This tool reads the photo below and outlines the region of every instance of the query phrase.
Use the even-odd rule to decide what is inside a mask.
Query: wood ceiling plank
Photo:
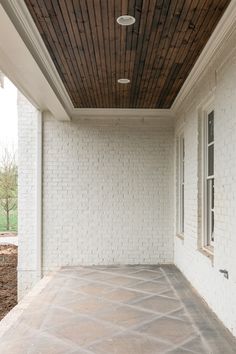
[[[180,41],[179,47],[173,62],[172,63],[172,71],[170,72],[171,69],[167,70],[168,78],[166,75],[166,80],[163,86],[163,91],[161,96],[159,99],[159,104],[168,106],[168,100],[163,101],[164,94],[167,95],[171,95],[171,92],[168,90],[173,90],[173,80],[177,83],[177,77],[182,69],[185,75],[187,59],[183,60],[183,58],[188,58],[188,61],[192,61],[189,55],[189,49],[194,41],[196,34],[195,30],[196,26],[199,28],[201,27],[202,21],[205,17],[205,16],[209,9],[209,1],[204,0],[200,0],[195,11],[195,3],[191,12],[193,15],[189,20],[188,27],[184,31],[184,36],[179,39]],[[210,6],[213,4],[211,2]]]
[[[131,90],[131,102],[132,106],[135,106],[135,102],[137,97],[139,93],[139,88],[138,83],[140,73],[141,74],[144,64],[144,60],[145,59],[141,58],[143,49],[145,45],[146,45],[145,40],[146,31],[150,31],[150,23],[148,23],[148,18],[149,20],[153,20],[147,15],[150,15],[149,7],[150,5],[150,0],[145,1],[147,2],[143,1],[139,4],[142,5],[141,12],[139,29],[138,36],[137,48],[136,49],[134,66]]]
[[[102,21],[103,25],[102,26],[104,42],[105,54],[106,63],[107,81],[108,82],[107,89],[108,89],[107,94],[109,103],[108,108],[112,107],[114,103],[114,96],[113,79],[112,72],[111,53],[112,49],[111,48],[112,46],[111,39],[110,35],[114,37],[115,36],[110,33],[114,33],[110,27],[109,19],[110,15],[109,11],[111,10],[109,7],[109,2],[106,0],[105,1],[101,1],[101,14],[107,13],[108,15],[109,16],[104,16],[102,17]]]
[[[88,14],[87,2],[84,0],[73,0],[75,15],[78,27],[78,30],[80,34],[82,43],[83,43],[83,47],[85,54],[86,61],[92,73],[91,81],[93,82],[93,91],[95,91],[96,98],[97,102],[98,102],[96,106],[101,107],[103,103],[103,97],[98,78],[99,78],[99,74],[97,65],[96,60],[95,51],[93,41]]]
[[[56,2],[47,1],[43,0],[38,0],[38,2],[42,11],[45,11],[45,14],[48,14],[48,17],[46,17],[47,24],[51,34],[55,33],[54,40],[53,44],[57,46],[61,61],[60,66],[65,66],[69,69],[67,70],[69,77],[69,81],[74,87],[74,93],[80,96],[81,104],[85,99],[85,104],[89,104],[86,96],[82,98],[81,89],[82,91],[81,81],[79,76],[74,74],[74,66],[71,57],[71,47],[68,51],[67,41],[70,42],[64,36],[60,25],[57,16],[54,6],[54,2],[58,6]]]
[[[209,7],[209,10],[207,16],[210,19],[208,20],[205,18],[204,20],[199,27],[200,28],[195,27],[196,35],[194,39],[194,40],[191,44],[188,54],[191,58],[190,60],[186,62],[186,66],[187,70],[186,69],[187,73],[195,63],[199,55],[208,39],[215,28],[218,22],[219,14],[219,6],[220,8],[220,13],[223,13],[225,11],[228,4],[226,4],[225,0],[220,0],[218,6],[214,7],[214,3],[213,1],[212,6]],[[211,13],[213,9],[214,13]],[[181,71],[180,74],[181,76]]]
[[[190,44],[187,49],[183,46],[179,52],[176,61],[182,64],[176,75],[176,76],[169,75],[168,82],[168,86],[166,86],[166,97],[163,95],[160,100],[159,104],[164,107],[170,106],[176,97],[185,79],[190,72],[202,50],[207,40],[218,22],[218,17],[217,13],[219,6],[223,6],[221,12],[222,14],[226,8],[228,4],[225,0],[220,0],[217,4],[212,0],[211,2],[207,2],[203,4],[202,10],[195,23],[193,20],[194,28],[189,37],[185,36],[185,40]],[[183,60],[184,57],[188,57],[188,60]]]
[[[95,3],[91,0],[89,3],[89,7],[87,3],[86,5],[86,10],[84,7],[83,12],[87,11],[89,22],[90,29],[91,33],[91,39],[93,44],[94,50],[94,56],[96,60],[97,71],[98,73],[98,77],[95,77],[94,80],[98,80],[99,86],[103,97],[102,104],[101,108],[105,107],[107,103],[106,87],[105,83],[106,81],[105,74],[103,69],[104,67],[103,62],[102,64],[103,59],[101,56],[100,48],[98,38],[98,33],[96,19],[96,14],[94,4]]]
[[[75,85],[78,92],[83,92],[83,100],[85,105],[89,105],[90,103],[88,95],[86,91],[84,92],[82,81],[83,77],[78,69],[77,64],[68,33],[67,28],[69,24],[65,24],[62,14],[60,6],[58,1],[48,0],[41,1],[43,2],[47,10],[50,17],[51,23],[57,35],[58,41],[60,41],[62,53],[62,56],[64,56],[64,61],[66,60],[72,74],[71,76],[73,81],[75,82]]]
[[[149,106],[155,106],[156,98],[162,90],[158,86],[158,82],[160,78],[159,74],[162,70],[163,63],[165,63],[167,52],[168,54],[169,50],[173,36],[175,32],[177,24],[180,22],[180,17],[175,14],[181,12],[183,1],[172,1],[169,7],[167,18],[162,34],[161,39],[159,46],[160,49],[155,61],[154,62],[154,67],[152,67],[152,76],[149,82],[149,88],[144,94],[144,100],[141,104]],[[147,97],[147,91],[153,93]],[[155,88],[155,92],[153,91]]]
[[[132,43],[132,38],[133,26],[128,26],[126,30],[125,52],[125,62],[124,73],[124,77],[130,79],[132,75],[130,72],[130,67]],[[124,101],[123,103],[124,107],[129,107],[130,97],[131,84],[127,85],[126,85]],[[135,0],[128,0],[127,5],[126,14],[131,14],[129,15],[134,16],[135,2]]]
[[[115,55],[116,57],[115,48],[115,28],[116,24],[114,21],[115,14],[114,13],[114,7],[115,9],[114,2],[116,0],[107,0],[107,7],[109,16],[108,17],[108,29],[109,35],[107,40],[109,41],[110,57],[110,78],[111,84],[110,89],[112,97],[112,106],[109,107],[116,107],[117,105],[117,90],[116,83],[117,79],[116,72],[116,68]]]
[[[40,8],[40,3],[29,0],[25,0],[26,4],[31,12],[40,33],[56,67],[61,77],[65,78],[64,83],[71,97],[73,103],[80,102],[81,105],[81,99],[78,94],[75,82],[73,81],[71,72],[67,62],[62,66],[63,58],[61,46],[58,41],[57,36],[54,30],[51,25],[50,17],[45,7],[42,3]]]
[[[160,47],[162,40],[162,35],[166,25],[169,10],[171,7],[171,0],[164,0],[162,4],[162,6],[159,24],[157,28],[157,33],[155,41],[153,53],[154,57],[154,62],[158,61],[158,60],[160,53]],[[151,77],[148,83],[148,91],[149,93],[146,100],[145,101],[145,107],[149,107],[152,108],[151,104],[151,92],[149,91],[152,86],[155,74],[152,69]]]
[[[145,61],[145,66],[142,80],[140,84],[140,89],[143,94],[142,95],[139,100],[139,106],[140,106],[144,107],[146,103],[146,96],[149,92],[148,88],[153,75],[153,70],[155,63],[159,60],[159,56],[155,51],[155,46],[158,40],[157,33],[157,28],[159,25],[161,15],[162,11],[163,0],[156,0],[155,5],[155,11],[154,13],[152,25],[150,37],[148,41],[147,51]]]
[[[121,53],[120,42],[121,32],[123,29],[116,22],[115,25],[115,69],[117,77],[117,79],[119,79],[121,74]],[[121,0],[115,0],[114,5],[114,22],[115,22],[117,17],[121,15]],[[117,108],[121,108],[121,91],[122,89],[120,84],[119,84],[116,79],[116,96]]]
[[[63,30],[66,34],[67,45],[70,49],[71,59],[74,66],[74,70],[78,76],[78,80],[81,80],[81,84],[82,88],[86,94],[87,99],[90,106],[94,106],[94,96],[90,94],[92,93],[89,73],[83,53],[83,49],[80,45],[78,41],[79,39],[78,30],[76,31],[77,26],[76,21],[73,21],[74,17],[74,11],[72,2],[63,0],[58,0],[58,11],[60,8],[61,20],[66,24],[65,28],[63,25]]]
[[[27,6],[47,48],[69,95],[75,107],[85,108],[170,108],[188,75],[225,10],[231,0],[24,0]],[[118,16],[129,14],[135,17],[136,21],[134,25],[126,27],[119,26],[116,21]],[[127,85],[121,85],[116,82],[120,78],[127,78],[132,81]]]
[[[153,83],[152,90],[153,93],[151,99],[151,103],[155,108],[159,98],[163,91],[163,86],[166,79],[166,74],[171,68],[174,62],[175,54],[179,51],[178,44],[179,40],[181,40],[182,36],[188,25],[188,20],[190,13],[192,3],[191,1],[185,2],[187,1],[178,1],[174,17],[170,27],[169,35],[169,41],[165,40],[162,50],[159,63],[157,64],[156,71],[156,77]],[[156,94],[153,94],[155,90]]]
[[[132,81],[129,85],[128,98],[128,102],[125,106],[130,108],[133,107],[132,104],[132,87],[134,84],[133,80],[134,76],[134,72],[135,62],[136,52],[138,44],[139,37],[139,33],[141,14],[142,4],[142,0],[135,0],[129,2],[129,14],[135,18],[136,20],[135,24],[132,26],[128,26],[127,30],[126,51],[129,51],[128,75],[128,78]]]
[[[97,0],[93,2],[94,6],[95,16],[95,21],[97,33],[98,42],[98,46],[100,54],[100,69],[102,72],[103,82],[105,95],[104,98],[104,103],[106,107],[110,107],[109,100],[109,84],[108,75],[107,71],[110,69],[108,68],[109,62],[108,57],[109,53],[108,46],[109,48],[109,43],[107,43],[107,47],[105,50],[104,37],[104,32],[108,30],[106,29],[108,28],[104,29],[105,19],[108,16],[102,16],[101,7],[101,1]]]
[[[183,43],[183,38],[185,34],[189,29],[189,24],[196,13],[196,9],[198,9],[197,5],[199,2],[199,0],[192,0],[187,2],[181,3],[179,8],[177,8],[177,14],[180,14],[179,19],[177,25],[172,33],[172,37],[170,43],[170,45],[167,51],[163,56],[160,62],[160,67],[159,65],[158,72],[162,74],[159,77],[159,81],[157,78],[157,84],[162,88],[158,93],[157,97],[152,97],[152,103],[156,106],[157,102],[159,102],[159,97],[163,95],[165,85],[168,78],[168,73],[177,70],[177,66],[175,65],[176,57],[180,50]],[[155,90],[155,85],[152,89]]]
[[[126,73],[125,75],[126,61],[126,51],[127,31],[127,27],[124,28],[124,25],[121,32],[120,40],[121,56],[121,71],[120,76],[123,78],[127,78]],[[130,84],[126,85],[121,85],[121,108],[125,108],[125,104],[126,98],[127,97]],[[121,15],[126,15],[128,12],[128,0],[121,0]]]
[[[64,8],[65,16],[64,14],[65,21],[70,21],[70,26],[68,23],[68,34],[69,34],[76,60],[78,69],[81,70],[81,74],[83,77],[83,86],[90,98],[90,104],[93,106],[99,106],[98,99],[93,93],[94,89],[93,84],[93,76],[94,78],[92,67],[89,56],[86,56],[85,46],[87,50],[86,44],[86,40],[84,36],[83,41],[79,28],[76,16],[76,9],[73,1],[66,1],[64,0],[63,5],[60,5]]]
[[[156,2],[155,0],[151,0],[149,3],[148,12],[146,16],[147,19],[143,36],[143,42],[141,50],[138,68],[138,73],[137,78],[135,81],[135,86],[137,90],[133,104],[139,106],[141,102],[141,99],[143,95],[143,87],[144,77],[147,70],[147,66],[146,63],[148,60],[147,52],[148,54],[148,48],[152,46],[154,42],[150,42],[151,34],[156,31],[157,23],[157,17],[158,17],[156,9]]]

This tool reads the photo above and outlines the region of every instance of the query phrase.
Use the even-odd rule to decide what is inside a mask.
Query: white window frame
[[[214,230],[212,235],[211,233],[212,227],[212,222],[214,222],[214,208],[212,205],[212,200],[214,201],[214,195],[212,199],[212,188],[208,193],[208,184],[214,184],[215,178],[214,173],[214,169],[215,135],[213,141],[209,143],[208,138],[208,120],[209,116],[213,111],[214,115],[214,127],[215,125],[215,110],[212,102],[204,111],[203,117],[202,132],[202,138],[203,143],[202,148],[203,152],[202,157],[203,166],[202,171],[203,172],[202,177],[202,184],[203,188],[202,195],[203,196],[202,200],[203,202],[202,207],[203,211],[202,228],[203,233],[202,242],[202,248],[209,252],[213,254],[214,250]],[[209,170],[209,155],[208,157],[209,146],[213,146],[213,174],[211,175],[208,174]]]
[[[184,218],[185,214],[185,205],[184,201],[185,189],[185,176],[184,178],[185,172],[185,141],[184,134],[183,132],[179,134],[177,142],[177,155],[178,171],[178,175],[177,196],[178,200],[177,207],[178,205],[177,220],[177,235],[180,236],[184,237],[184,226],[185,222]]]

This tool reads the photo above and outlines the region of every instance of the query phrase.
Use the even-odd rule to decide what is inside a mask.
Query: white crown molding
[[[235,25],[235,30],[233,34],[232,33],[232,38],[227,45],[227,47],[225,51],[224,52],[224,57],[220,64],[217,68],[216,71],[216,81],[223,75],[225,71],[236,59],[236,50],[235,43],[236,31],[236,27]],[[225,52],[227,53],[225,56]]]
[[[203,74],[205,70],[209,65],[209,64],[217,53],[220,48],[225,42],[235,29],[236,23],[236,0],[232,0],[215,29],[213,33],[204,48],[198,59],[186,80],[175,100],[171,108],[174,113],[176,114],[194,86],[196,82],[198,82],[200,78]]]
[[[73,105],[55,66],[45,45],[37,28],[30,13],[29,12],[24,0],[2,0],[1,3],[4,9],[13,23],[18,32],[43,73],[60,101],[63,105],[66,110],[70,113],[71,109],[73,109]]]
[[[95,118],[99,119],[108,118],[114,119],[121,118],[119,119],[134,118],[147,118],[156,119],[160,118],[167,117],[173,118],[174,116],[171,110],[167,109],[128,109],[104,108],[106,109],[100,108],[96,108],[92,109],[74,109],[72,117],[73,119],[90,118]]]

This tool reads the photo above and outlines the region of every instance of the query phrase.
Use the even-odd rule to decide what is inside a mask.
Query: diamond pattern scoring
[[[210,339],[208,344],[202,340],[202,333],[193,321],[184,303],[172,283],[171,273],[176,268],[147,266],[127,266],[123,267],[82,267],[64,268],[59,271],[8,331],[0,341],[0,353],[9,354],[35,354],[39,353],[52,354],[90,354],[130,354],[187,353],[209,353],[209,343],[213,343],[214,338]]]

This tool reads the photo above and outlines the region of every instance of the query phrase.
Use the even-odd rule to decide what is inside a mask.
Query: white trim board
[[[154,119],[157,118],[170,117],[174,118],[174,116],[171,110],[165,109],[129,109],[109,108],[105,109],[101,108],[96,108],[88,109],[90,108],[86,109],[74,109],[73,113],[72,118],[76,119],[83,118],[115,118],[113,119],[120,118],[150,118]]]
[[[174,119],[171,117],[153,117],[155,118],[147,117],[116,117],[112,116],[104,117],[93,117],[89,116],[87,117],[75,119],[71,121],[81,126],[100,126],[98,127],[107,126],[113,126],[121,128],[125,127],[126,128],[135,128],[148,129],[163,130],[161,129],[167,130],[174,131]]]

